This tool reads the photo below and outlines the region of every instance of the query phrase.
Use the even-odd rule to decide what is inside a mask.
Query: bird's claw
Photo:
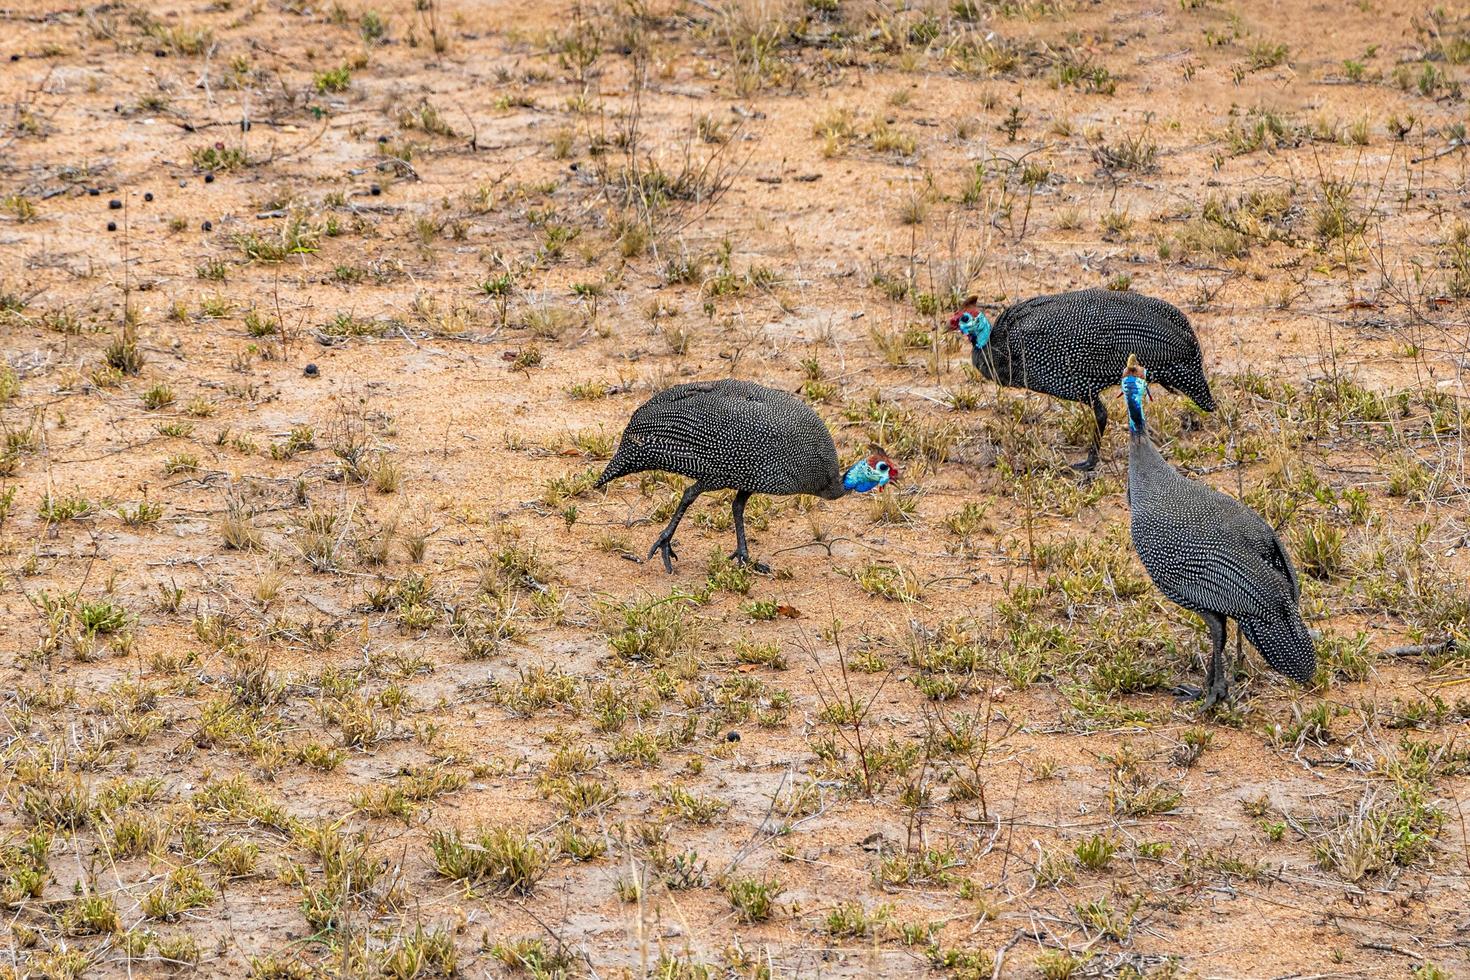
[[[1180,685],[1173,688],[1172,693],[1182,700],[1192,700],[1199,701],[1202,710],[1208,710],[1229,699],[1227,691],[1214,686],[1207,688],[1191,685]]]
[[[1091,456],[1081,461],[1068,464],[1068,468],[1076,473],[1084,474],[1093,472],[1096,468],[1098,461],[1097,456]]]
[[[655,554],[662,552],[662,559],[666,572],[672,574],[673,570],[672,560],[678,558],[672,544],[672,540],[661,537],[651,547],[646,560],[651,560]]]
[[[747,567],[760,574],[769,574],[771,570],[770,566],[763,562],[751,559],[747,552],[736,551],[729,556],[730,560]]]

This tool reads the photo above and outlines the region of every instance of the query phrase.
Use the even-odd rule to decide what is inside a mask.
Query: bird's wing
[[[1105,320],[1096,314],[1088,314],[1075,297],[1062,294],[1036,297],[1010,307],[999,318],[995,327],[992,343],[1007,349],[1013,377],[1023,378],[1028,358],[1039,358],[1044,364],[1059,360],[1080,377],[1107,382],[1116,381],[1122,370],[1121,364],[1115,373],[1111,366],[1118,356]]]
[[[1297,571],[1279,535],[1257,512],[1240,501],[1203,484],[1198,484],[1206,491],[1223,524],[1244,548],[1256,555],[1264,563],[1276,571],[1289,586],[1294,601],[1300,599],[1300,584]]]
[[[657,394],[636,411],[624,431],[618,454],[639,458],[640,469],[656,469],[681,474],[720,487],[755,488],[760,478],[759,454],[749,451],[779,437],[778,421],[759,388],[742,382],[722,381],[684,384]]]
[[[1237,501],[1231,501],[1238,506],[1236,530],[1243,542],[1247,544],[1260,559],[1276,571],[1289,586],[1293,600],[1300,600],[1300,584],[1297,571],[1279,535],[1254,511]]]
[[[1151,574],[1160,589],[1172,600],[1186,607],[1206,610],[1234,618],[1260,618],[1272,615],[1282,605],[1282,593],[1287,584],[1273,568],[1253,554],[1232,548],[1217,541],[1196,540],[1189,548],[1169,557],[1162,570],[1150,568]]]
[[[1170,491],[1135,510],[1134,535],[1141,557],[1147,552],[1154,557],[1144,562],[1156,584],[1172,600],[1187,607],[1204,609],[1236,618],[1270,616],[1281,607],[1285,593],[1296,594],[1295,579],[1262,555],[1256,530],[1250,520],[1264,524],[1256,514],[1239,502],[1203,484],[1181,478]]]
[[[1124,355],[1135,353],[1146,368],[1160,368],[1182,362],[1197,361],[1200,355],[1197,341],[1187,322],[1174,319],[1180,315],[1173,308],[1161,303],[1147,306],[1120,304],[1109,304],[1106,314],[1112,326],[1114,348]]]

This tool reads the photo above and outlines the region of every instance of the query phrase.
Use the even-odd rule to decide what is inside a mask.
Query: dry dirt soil
[[[0,795],[0,976],[1195,977],[1470,977],[1466,378],[1470,365],[1470,151],[1465,150],[1470,23],[1459,11],[1406,2],[635,0],[617,3],[255,0],[86,5],[14,0],[0,12],[0,421]],[[1128,543],[1125,433],[1115,423],[1091,479],[1070,472],[1089,434],[1084,409],[982,382],[946,319],[967,292],[990,304],[1097,285],[1170,299],[1196,324],[1220,408],[1208,415],[1159,390],[1150,408],[1158,442],[1174,465],[1256,506],[1281,532],[1303,570],[1303,608],[1321,643],[1317,682],[1299,688],[1244,650],[1229,706],[1206,713],[1173,689],[1200,679],[1204,626],[1153,589]],[[798,392],[828,420],[844,460],[881,443],[905,470],[896,489],[837,501],[756,499],[751,546],[773,575],[733,567],[728,496],[702,499],[683,525],[675,574],[642,559],[683,485],[655,474],[590,489],[632,409],[670,383],[732,375]]]

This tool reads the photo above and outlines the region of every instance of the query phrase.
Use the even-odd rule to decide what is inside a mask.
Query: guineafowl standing
[[[950,319],[951,328],[959,330],[972,340],[972,364],[985,376],[1004,386],[1021,388],[1091,405],[1096,424],[1087,459],[1072,466],[1085,472],[1096,467],[1108,414],[1098,394],[1118,381],[1130,353],[1136,352],[1149,366],[1153,379],[1164,387],[1187,396],[1206,412],[1216,407],[1203,371],[1200,345],[1186,316],[1168,302],[1127,291],[1091,289],[1033,298],[1005,309],[993,325],[971,296]]]
[[[666,570],[672,573],[673,536],[685,512],[701,493],[726,489],[737,491],[731,506],[737,545],[732,558],[766,572],[764,564],[750,562],[744,524],[744,508],[752,493],[775,495],[810,494],[830,499],[880,488],[899,478],[899,469],[879,450],[853,464],[845,473],[839,469],[834,443],[824,422],[811,407],[789,394],[749,382],[727,379],[678,385],[656,394],[635,411],[622,435],[618,449],[595,485],[600,487],[621,476],[649,470],[661,470],[689,477],[695,481],[684,493],[672,517],[648,553],[648,558],[661,551]]]
[[[1258,514],[1235,499],[1179,474],[1154,447],[1146,429],[1144,406],[1148,393],[1148,377],[1136,358],[1130,357],[1121,383],[1129,414],[1130,436],[1127,497],[1131,512],[1131,533],[1134,547],[1154,583],[1169,599],[1204,618],[1213,647],[1206,673],[1204,707],[1209,707],[1227,696],[1229,680],[1223,657],[1227,617],[1231,619],[1274,669],[1305,685],[1314,677],[1316,659],[1313,640],[1299,612],[1300,587],[1297,573],[1279,537]]]

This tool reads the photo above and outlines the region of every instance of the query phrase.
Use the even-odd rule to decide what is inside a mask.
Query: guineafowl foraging
[[[1146,429],[1144,403],[1148,397],[1148,376],[1135,357],[1130,357],[1121,383],[1129,415],[1130,437],[1127,497],[1131,512],[1131,533],[1134,547],[1155,585],[1172,601],[1204,618],[1213,646],[1206,674],[1204,706],[1208,707],[1227,697],[1229,680],[1223,654],[1227,618],[1236,620],[1237,626],[1275,670],[1305,685],[1313,678],[1316,661],[1314,643],[1299,611],[1300,589],[1298,575],[1280,538],[1258,514],[1237,500],[1178,473],[1154,447]]]
[[[1215,404],[1202,368],[1201,351],[1193,329],[1184,314],[1167,302],[1128,291],[1089,289],[1033,298],[1005,309],[993,326],[972,295],[950,319],[951,328],[963,332],[972,342],[972,363],[983,375],[1004,386],[1022,388],[1090,405],[1095,416],[1095,432],[1086,460],[1072,466],[1085,472],[1096,467],[1108,414],[1098,394],[1116,383],[1130,354],[1135,352],[1149,364],[1153,380],[1170,390],[1186,395],[1204,411],[1214,411]]]
[[[834,442],[824,422],[811,407],[790,394],[748,382],[729,379],[678,385],[656,394],[635,411],[622,435],[618,449],[595,485],[600,487],[621,476],[651,470],[669,471],[692,479],[669,522],[648,553],[648,558],[662,551],[664,568],[672,573],[673,537],[685,512],[700,494],[725,489],[737,491],[731,506],[737,547],[731,558],[767,572],[766,565],[749,561],[743,512],[752,493],[775,495],[810,494],[831,499],[881,488],[899,478],[899,469],[878,449],[843,472],[839,469]]]

